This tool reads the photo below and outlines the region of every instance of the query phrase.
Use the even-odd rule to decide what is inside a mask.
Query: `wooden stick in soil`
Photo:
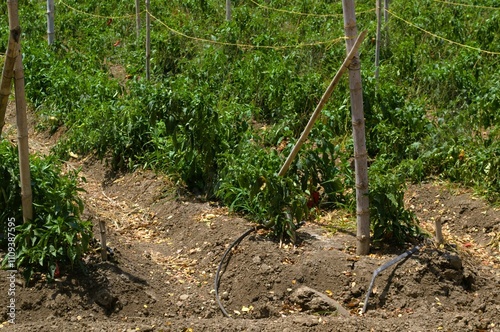
[[[356,184],[357,226],[357,247],[356,251],[358,255],[368,255],[370,248],[370,230],[369,209],[367,155],[365,133],[365,123],[363,107],[362,81],[361,78],[361,63],[357,52],[349,66],[349,84],[351,100],[351,111],[353,132],[354,150],[354,157]],[[349,53],[354,46],[354,39],[357,33],[355,10],[355,0],[342,0],[344,19],[344,26],[346,38],[346,49]]]
[[[290,154],[283,165],[278,174],[280,176],[284,176],[288,170],[292,162],[296,156],[301,147],[306,140],[313,126],[324,106],[329,99],[334,89],[338,84],[342,76],[348,68],[352,60],[357,52],[363,41],[368,31],[363,31],[356,40],[352,49],[347,56],[328,87],[323,95],[311,117],[299,139],[293,148]]]
[[[25,87],[24,74],[23,70],[22,57],[18,51],[14,67],[14,80],[16,107],[16,116],[19,160],[21,187],[21,193],[23,217],[23,221],[26,222],[32,220],[33,214],[31,181],[29,161],[29,155],[28,132],[26,108]],[[9,27],[11,31],[15,31],[16,36],[15,41],[17,45],[15,46],[17,50],[21,50],[20,43],[21,31],[18,14],[18,0],[8,0]]]
[[[106,226],[105,221],[100,220],[99,223],[100,232],[101,246],[101,256],[103,261],[107,261],[107,255],[106,230]]]
[[[444,239],[442,233],[442,227],[441,220],[441,216],[438,216],[435,220],[435,237],[436,245],[438,245],[438,246],[444,243]]]

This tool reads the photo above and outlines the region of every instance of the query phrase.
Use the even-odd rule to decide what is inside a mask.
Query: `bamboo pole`
[[[7,0],[9,19],[9,26],[12,34],[16,36],[15,40],[16,44],[17,54],[14,69],[14,79],[16,110],[16,115],[19,162],[20,169],[21,191],[23,218],[24,222],[32,221],[33,214],[31,180],[29,162],[29,155],[28,132],[26,109],[25,86],[22,59],[20,52],[20,41],[21,31],[18,14],[18,0]]]
[[[149,13],[150,7],[150,0],[146,0],[146,76],[147,80],[150,80],[150,11]]]
[[[22,57],[18,55],[14,72],[15,79],[14,83],[15,89],[16,111],[16,119],[18,135],[17,134],[21,185],[21,190],[23,213],[23,219],[25,223],[33,218],[32,196],[31,181],[29,159],[28,129],[26,109],[25,86]]]
[[[381,5],[380,0],[376,0],[376,14],[377,18],[376,37],[376,44],[375,65],[375,77],[378,81],[379,73],[380,51],[380,46],[381,26]]]
[[[353,131],[354,149],[354,158],[356,182],[357,226],[357,255],[368,255],[370,247],[370,225],[369,214],[368,181],[367,156],[365,134],[365,122],[363,108],[362,83],[360,70],[361,64],[358,53],[353,59],[349,67],[349,84],[351,99],[351,110]],[[356,19],[355,14],[355,0],[342,0],[344,19],[344,25],[346,38],[346,48],[348,53],[354,47],[354,39],[357,35]]]
[[[389,34],[388,23],[389,15],[388,17],[389,5],[390,1],[388,0],[384,0],[384,21],[385,27],[384,25],[385,35],[385,41],[384,45],[386,49],[389,47]]]
[[[4,128],[5,122],[5,117],[7,106],[9,101],[9,97],[11,93],[12,82],[14,77],[14,68],[17,57],[20,51],[18,41],[21,35],[21,30],[19,26],[18,28],[9,30],[10,31],[4,65],[2,73],[2,79],[0,85],[0,136]]]
[[[230,0],[226,0],[226,21],[231,21],[232,16],[231,7],[231,2]]]
[[[140,37],[140,30],[141,26],[140,19],[140,2],[139,0],[135,0],[136,14],[136,36],[138,41]]]
[[[311,117],[300,137],[290,153],[278,174],[279,176],[283,176],[288,170],[292,162],[296,156],[301,147],[306,140],[313,126],[324,106],[329,99],[334,89],[339,82],[342,76],[348,68],[351,62],[356,54],[364,39],[368,31],[363,31],[358,37],[355,42],[353,47],[349,53],[346,57],[343,63],[323,95]]]
[[[55,17],[55,11],[54,0],[47,0],[47,26],[48,40],[48,44],[51,45],[54,43],[55,39],[55,21],[54,23]]]
[[[389,1],[390,0],[384,0],[384,21],[386,25],[388,21],[388,19],[389,2]]]

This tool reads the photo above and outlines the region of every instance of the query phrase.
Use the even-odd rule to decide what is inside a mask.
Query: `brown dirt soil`
[[[20,274],[16,278],[16,313],[14,325],[8,323],[6,295],[0,296],[0,330],[17,331],[336,331],[500,331],[500,255],[498,246],[489,246],[491,239],[500,232],[500,211],[468,192],[435,182],[409,186],[407,194],[407,205],[415,211],[423,227],[432,231],[433,219],[440,216],[447,245],[439,249],[428,243],[417,253],[382,272],[376,279],[366,314],[359,315],[374,270],[406,250],[387,247],[373,249],[371,255],[359,257],[355,253],[355,235],[351,233],[352,221],[333,214],[318,218],[319,223],[306,223],[299,231],[299,243],[295,246],[274,241],[263,231],[253,232],[232,250],[221,276],[219,292],[223,306],[233,318],[225,318],[215,299],[214,278],[223,254],[231,243],[253,225],[247,220],[231,213],[225,208],[179,191],[166,177],[144,170],[123,174],[114,174],[102,163],[89,158],[67,162],[69,168],[83,167],[81,173],[88,181],[81,184],[86,191],[82,194],[86,207],[84,217],[93,221],[96,240],[93,251],[84,258],[83,269],[63,270],[60,278],[51,283],[41,279],[24,288]],[[114,253],[108,261],[102,261],[98,248],[100,220],[106,223],[108,245]],[[5,295],[9,286],[6,271],[0,271],[0,292]],[[34,135],[34,147],[47,145],[46,135]],[[326,300],[303,286],[316,290],[334,301]],[[346,312],[335,308],[339,303]],[[324,227],[330,223],[337,227]]]

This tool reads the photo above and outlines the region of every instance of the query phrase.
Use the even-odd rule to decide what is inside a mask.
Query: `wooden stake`
[[[150,6],[150,0],[146,0],[146,79],[150,81],[150,12],[149,14]]]
[[[388,21],[388,19],[389,2],[389,1],[390,0],[384,0],[384,21],[386,25]]]
[[[107,259],[107,249],[106,230],[106,225],[105,221],[101,220],[99,222],[100,233],[101,245],[101,257],[103,261],[106,261]]]
[[[385,32],[385,36],[384,47],[387,49],[389,46],[389,37],[388,22],[389,16],[388,18],[389,5],[390,1],[388,0],[384,0],[384,22],[385,26],[384,28]]]
[[[20,54],[20,48],[19,41],[21,34],[21,30],[19,26],[18,27],[10,30],[10,31],[4,65],[2,73],[2,79],[0,85],[0,136],[4,128],[5,122],[5,117],[7,106],[9,101],[9,97],[11,93],[12,82],[14,77],[14,68],[16,61],[17,56]]]
[[[436,243],[438,246],[444,243],[444,239],[442,233],[442,227],[441,220],[441,216],[438,216],[435,220],[435,239]]]
[[[357,255],[368,255],[370,247],[370,229],[369,210],[368,187],[367,153],[365,135],[365,123],[363,107],[362,85],[360,69],[361,65],[359,55],[356,53],[349,67],[349,83],[351,99],[351,110],[353,131],[354,147],[354,158],[356,182],[357,226]],[[342,0],[344,17],[344,22],[345,34],[347,38],[346,43],[347,53],[354,47],[354,39],[357,35],[356,19],[355,14],[355,0]]]
[[[55,39],[55,21],[54,23],[55,17],[55,11],[54,0],[47,0],[47,26],[48,40],[48,44],[51,45],[54,43]]]
[[[232,17],[231,6],[231,2],[230,0],[226,0],[226,21],[231,21]]]
[[[12,82],[14,74],[14,66],[16,58],[9,57],[9,52],[7,52],[3,69],[2,76],[2,80],[0,84],[0,137],[3,130],[5,123],[5,117],[6,111],[8,104],[11,91]]]
[[[380,0],[376,0],[376,14],[377,18],[376,37],[376,44],[375,65],[375,77],[378,81],[379,73],[380,51],[380,46],[381,26],[381,5]]]
[[[33,219],[32,195],[29,156],[28,129],[28,124],[26,110],[25,86],[22,60],[21,56],[18,55],[14,72],[15,78],[14,84],[15,88],[16,114],[18,148],[20,172],[23,219],[25,223]]]
[[[364,39],[368,31],[363,31],[360,35],[356,40],[353,47],[347,56],[319,102],[309,121],[306,126],[299,139],[293,148],[290,154],[283,165],[278,174],[279,176],[283,176],[288,170],[292,162],[296,156],[301,147],[306,140],[313,126],[324,106],[329,99],[334,89],[339,82],[342,76],[348,68],[352,60],[356,54]]]
[[[18,136],[18,148],[20,172],[23,219],[25,223],[32,219],[33,213],[31,183],[29,160],[28,131],[26,109],[25,86],[22,59],[20,52],[20,45],[21,29],[19,24],[18,11],[18,0],[7,0],[8,8],[10,30],[16,44],[14,48],[18,50],[15,60],[14,71],[15,101],[16,99],[16,117]]]
[[[139,0],[135,0],[136,14],[136,34],[137,40],[139,40],[140,34],[140,30],[141,26],[140,21],[140,2]]]

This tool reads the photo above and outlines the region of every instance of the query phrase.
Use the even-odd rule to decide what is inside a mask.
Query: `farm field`
[[[408,187],[405,201],[418,217],[422,227],[432,229],[433,219],[442,216],[445,237],[450,246],[438,249],[432,244],[425,245],[420,252],[381,273],[375,280],[374,288],[365,315],[359,315],[374,270],[405,250],[383,246],[373,250],[369,256],[357,256],[355,252],[355,226],[352,218],[333,213],[328,213],[298,229],[298,244],[281,246],[265,233],[252,233],[234,250],[221,277],[220,292],[223,306],[234,318],[224,318],[214,296],[214,277],[227,246],[253,225],[249,221],[232,213],[217,203],[203,201],[192,195],[180,195],[168,179],[150,171],[111,174],[107,166],[91,157],[80,161],[68,161],[66,168],[82,167],[81,175],[85,177],[83,198],[86,208],[82,217],[93,221],[95,235],[99,232],[98,221],[104,220],[108,226],[108,244],[115,253],[108,262],[102,262],[97,246],[83,257],[86,270],[77,272],[65,271],[54,281],[38,280],[24,289],[20,279],[16,296],[18,306],[15,325],[2,324],[2,328],[9,331],[45,331],[57,329],[68,331],[295,331],[425,331],[436,330],[453,331],[497,331],[500,308],[500,256],[489,245],[489,231],[499,229],[500,211],[465,189],[454,187],[439,181],[429,181]],[[309,293],[297,293],[304,285],[327,295],[342,305],[349,314],[342,315],[330,304]],[[34,134],[32,147],[47,151],[53,140],[42,134]],[[1,278],[0,289],[8,289],[8,279]]]
[[[360,124],[351,117],[353,83],[344,74],[286,174],[278,174],[346,54],[343,5],[352,1],[310,0],[233,0],[230,15],[220,1],[197,0],[144,3],[81,1],[56,1],[55,42],[48,46],[45,2],[19,2],[23,66],[28,110],[33,220],[23,224],[17,151],[16,106],[17,90],[12,89],[0,137],[0,255],[3,259],[0,282],[0,320],[0,330],[17,331],[303,331],[500,331],[500,131],[499,103],[500,9],[496,1],[459,2],[427,0],[411,3],[393,0],[377,14],[376,1],[356,1],[357,30],[368,34],[360,48],[362,93],[369,186],[371,245],[369,255],[357,255],[356,218],[364,212],[356,204],[359,154],[354,154],[353,130]],[[0,17],[0,48],[7,49],[9,30],[7,7]],[[410,249],[416,252],[381,272],[369,288],[375,270]],[[434,243],[435,221],[442,223],[445,244]],[[107,261],[101,257],[102,225],[106,228]],[[15,301],[15,320],[8,306]]]

